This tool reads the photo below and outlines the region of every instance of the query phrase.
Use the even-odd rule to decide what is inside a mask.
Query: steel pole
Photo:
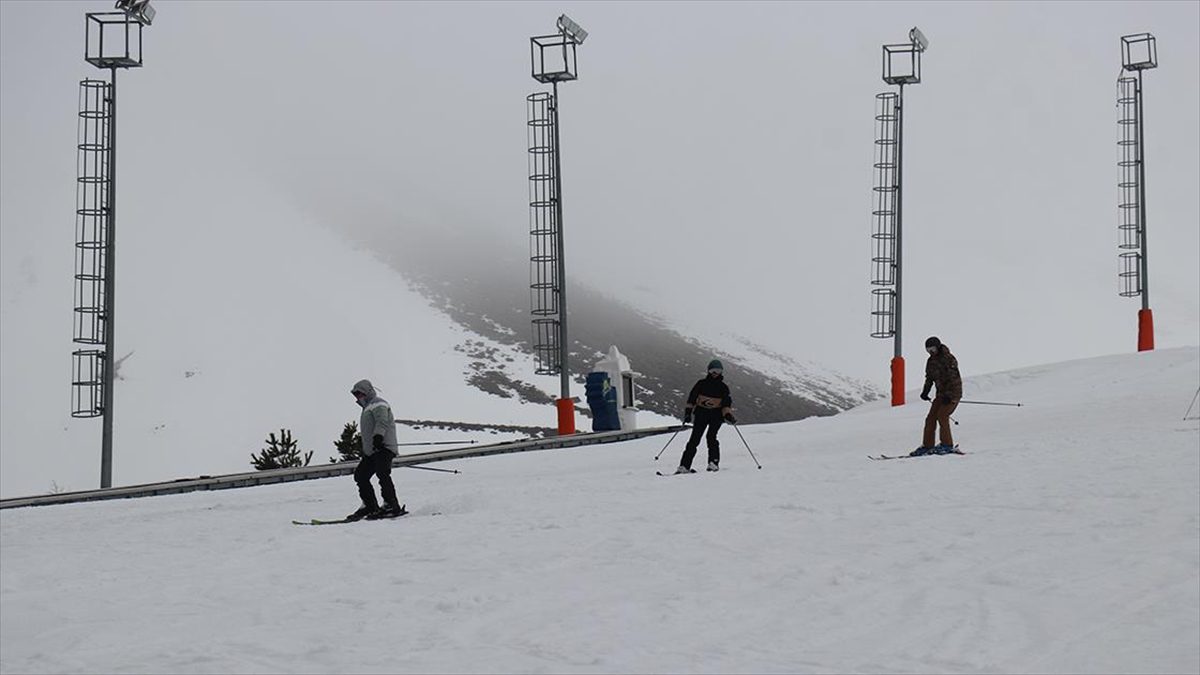
[[[560,377],[561,399],[565,400],[570,398],[569,387],[567,296],[566,289],[567,284],[565,260],[565,246],[563,226],[563,213],[560,151],[559,112],[559,100],[556,81],[552,83],[553,89],[553,110],[554,122],[553,127],[555,186],[556,241],[558,251],[557,257],[559,284],[559,323]]]
[[[1137,141],[1138,153],[1138,178],[1139,218],[1140,224],[1139,231],[1141,255],[1140,260],[1142,280],[1142,310],[1149,310],[1148,269],[1147,243],[1145,170],[1144,155],[1144,117],[1142,76],[1144,71],[1139,69],[1138,73],[1136,99],[1138,124],[1138,137]]]
[[[896,113],[897,134],[896,169],[896,204],[895,227],[896,248],[895,257],[895,280],[896,292],[894,324],[895,337],[894,342],[894,357],[902,357],[902,266],[902,212],[903,122],[903,90],[904,84],[900,82]]]
[[[108,185],[107,206],[108,215],[105,248],[105,292],[104,311],[105,333],[105,355],[102,363],[103,373],[102,393],[103,405],[101,478],[100,488],[109,488],[112,484],[113,429],[114,425],[115,337],[115,286],[116,174],[116,139],[117,133],[116,108],[117,69],[114,65],[111,69],[111,81],[109,93]]]
[[[1139,236],[1140,253],[1139,260],[1141,283],[1142,306],[1138,318],[1138,351],[1154,350],[1154,338],[1153,317],[1149,299],[1146,209],[1145,200],[1146,193],[1144,151],[1144,118],[1142,70],[1139,69],[1135,92],[1137,125],[1137,156]]]
[[[902,192],[903,84],[900,83],[899,95],[896,100],[896,142],[894,187],[895,191],[894,213],[895,225],[895,297],[893,309],[894,355],[890,365],[891,375],[891,406],[905,405],[905,365],[902,353]]]

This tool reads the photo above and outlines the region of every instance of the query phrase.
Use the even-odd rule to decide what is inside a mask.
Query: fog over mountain
[[[639,375],[638,407],[667,415],[679,415],[692,382],[701,377],[708,360],[721,357],[736,395],[735,404],[742,421],[771,422],[801,419],[815,415],[829,415],[881,396],[870,383],[849,378],[814,364],[804,364],[742,338],[717,345],[719,336],[702,334],[688,335],[665,321],[599,289],[571,280],[568,286],[570,368],[574,381],[581,384],[584,376],[613,344],[631,359],[631,366]],[[356,230],[384,260],[457,322],[482,336],[529,351],[531,337],[528,256],[516,246],[481,229],[366,227],[360,223]],[[539,389],[513,382],[503,371],[486,371],[471,376],[470,383],[480,388],[525,392],[531,402],[539,402]]]

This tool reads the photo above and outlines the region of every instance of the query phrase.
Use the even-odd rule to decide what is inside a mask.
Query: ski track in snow
[[[341,516],[357,504],[349,477],[227,491],[0,511],[0,671],[7,673],[126,672],[912,672],[1198,672],[1200,663],[1200,423],[1178,419],[1200,382],[1200,349],[1186,348],[1050,365],[968,379],[967,398],[1023,402],[1021,409],[961,405],[955,437],[971,455],[871,463],[865,453],[901,452],[915,446],[926,407],[875,402],[837,416],[741,429],[764,468],[757,471],[736,432],[722,430],[722,471],[662,480],[653,473],[674,468],[685,441],[683,434],[654,462],[667,436],[620,444],[457,461],[461,476],[399,470],[393,474],[412,514],[398,520],[315,528],[293,526],[290,519]]]

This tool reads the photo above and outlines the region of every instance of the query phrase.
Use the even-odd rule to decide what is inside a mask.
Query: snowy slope
[[[967,398],[1023,402],[1022,408],[961,406],[956,438],[971,454],[873,463],[865,454],[914,446],[925,409],[917,403],[896,410],[879,401],[830,418],[741,428],[764,468],[757,471],[733,429],[722,431],[722,472],[660,479],[653,470],[673,467],[683,443],[680,438],[654,463],[665,437],[593,448],[531,453],[457,462],[461,476],[398,470],[400,492],[414,514],[400,521],[313,528],[290,525],[291,518],[339,515],[356,506],[348,477],[242,490],[0,511],[0,672],[1198,672],[1200,663],[1200,421],[1180,419],[1200,383],[1200,350],[1192,347],[1055,364],[967,379]]]
[[[465,385],[484,352],[488,368],[557,394],[558,378],[535,375],[533,358],[513,344],[495,341],[463,328],[412,287],[370,247],[354,248],[317,219],[233,167],[225,174],[205,177],[210,187],[224,196],[219,202],[198,203],[162,224],[152,206],[130,203],[122,235],[134,244],[121,251],[116,342],[120,363],[115,399],[114,485],[249,470],[249,457],[264,447],[267,434],[287,427],[316,463],[336,454],[333,444],[347,421],[357,420],[360,411],[347,392],[356,380],[369,377],[393,403],[397,418],[554,427],[553,405],[535,405],[486,393]],[[0,495],[10,497],[98,487],[101,421],[70,418],[71,290],[69,272],[43,276],[7,286],[0,321],[4,377],[1,381]],[[165,175],[144,187],[165,204],[190,204],[189,187]],[[469,437],[401,427],[401,443]],[[70,251],[72,231],[65,227],[61,250]],[[481,439],[502,440],[505,435],[482,434]]]

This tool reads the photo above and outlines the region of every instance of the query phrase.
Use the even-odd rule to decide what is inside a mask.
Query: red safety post
[[[1152,310],[1148,308],[1138,310],[1138,351],[1149,351],[1154,349],[1154,335]]]
[[[558,436],[569,435],[576,433],[575,424],[574,400],[570,398],[562,398],[556,400],[558,427]]]
[[[892,406],[899,406],[905,404],[905,364],[903,356],[896,356],[891,361],[891,402]]]

